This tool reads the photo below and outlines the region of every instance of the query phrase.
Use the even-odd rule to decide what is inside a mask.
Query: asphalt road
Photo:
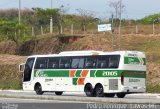
[[[132,94],[128,95],[124,98],[120,98],[114,97],[115,98],[101,97],[86,97],[84,93],[65,93],[61,96],[58,96],[53,93],[44,93],[44,95],[37,95],[33,92],[13,91],[0,91],[0,109],[160,109],[160,94]]]
[[[29,99],[5,98],[1,98],[0,101],[0,109],[160,109],[160,105],[154,104],[133,104],[115,103],[105,103],[87,102],[80,102],[68,101],[50,100],[45,100]]]
[[[31,92],[17,91],[0,91],[0,96],[3,97],[21,98],[30,99],[36,99],[49,100],[53,100],[70,101],[74,101],[91,102],[97,102],[114,103],[156,103],[160,104],[160,94],[131,94],[125,96],[127,97],[123,98],[118,98],[115,96],[114,98],[102,97],[85,97],[87,96],[83,93],[64,93],[63,95],[59,96],[58,96],[53,93],[45,93],[42,95],[36,95],[35,92]]]

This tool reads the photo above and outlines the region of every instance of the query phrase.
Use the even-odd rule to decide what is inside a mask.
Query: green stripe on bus
[[[116,70],[97,70],[95,73],[95,70],[91,70],[90,72],[90,76],[93,77],[119,77],[120,76],[120,72]]]
[[[124,64],[138,64],[143,63],[141,64],[146,65],[146,58],[142,58],[134,57],[124,57]]]
[[[75,85],[77,85],[77,82],[78,78],[73,78],[72,80],[72,84]]]
[[[124,77],[138,78],[146,78],[146,72],[144,71],[124,71]]]
[[[144,62],[144,65],[146,65],[146,58],[142,58]]]
[[[97,70],[90,70],[90,77],[94,77],[94,75],[96,71]]]
[[[96,70],[98,71],[94,70],[90,70],[90,77],[120,77],[122,72],[124,73],[124,77],[128,77],[139,78],[146,78],[146,72],[144,71],[131,71],[117,70]]]
[[[90,77],[120,77],[122,72],[124,72],[124,77],[139,78],[146,78],[146,71],[134,71],[118,70],[90,70]],[[34,77],[69,77],[69,74],[70,70],[35,70],[34,73]],[[81,74],[82,70],[77,70],[76,75],[76,77],[81,77]]]
[[[40,77],[69,77],[69,70],[37,70],[39,71],[35,70],[35,72],[34,76],[37,77],[37,76]]]
[[[81,77],[81,74],[82,70],[77,70],[76,73],[76,77]]]

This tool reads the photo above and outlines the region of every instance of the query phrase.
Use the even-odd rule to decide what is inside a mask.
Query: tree
[[[77,20],[81,22],[81,30],[86,31],[86,27],[89,23],[94,21],[94,16],[93,12],[87,10],[81,9],[76,9],[79,15]]]
[[[64,7],[64,5],[61,5],[59,9],[61,9],[59,11],[60,15],[59,22],[61,27],[65,22],[65,16],[67,16],[66,13],[69,9],[69,7]]]
[[[156,23],[154,24],[160,23],[160,14],[155,14],[147,16],[140,20],[141,23],[146,24],[151,24]]]
[[[37,8],[33,8],[33,9],[35,13],[35,15],[39,23],[39,25],[42,25],[49,24],[49,20],[52,16],[53,21],[53,25],[58,27],[58,29],[60,34],[60,9],[57,8],[53,9],[47,9]]]
[[[22,32],[19,32],[25,30],[25,26],[23,24],[19,24],[17,20],[17,22],[15,21],[11,21],[7,19],[3,19],[0,21],[0,25],[1,29],[0,27],[0,33],[5,36],[10,40],[11,40],[16,43],[17,50],[17,54],[19,52],[20,42],[22,38],[23,37]]]
[[[118,19],[121,12],[120,11],[120,2],[122,1],[118,0],[113,0],[109,2],[109,7],[113,8],[115,12],[114,11],[115,15],[115,18]],[[125,5],[123,4],[121,4],[122,13],[124,11]]]

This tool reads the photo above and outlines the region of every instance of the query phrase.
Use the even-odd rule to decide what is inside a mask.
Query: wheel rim
[[[103,88],[98,88],[97,94],[100,95],[103,93]]]
[[[101,97],[104,96],[103,89],[103,87],[101,86],[97,86],[96,95],[97,97]]]
[[[38,94],[42,93],[42,89],[40,85],[38,85],[36,89],[37,94]]]

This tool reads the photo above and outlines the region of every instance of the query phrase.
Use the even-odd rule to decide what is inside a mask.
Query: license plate
[[[137,89],[137,87],[133,87],[133,89]]]

